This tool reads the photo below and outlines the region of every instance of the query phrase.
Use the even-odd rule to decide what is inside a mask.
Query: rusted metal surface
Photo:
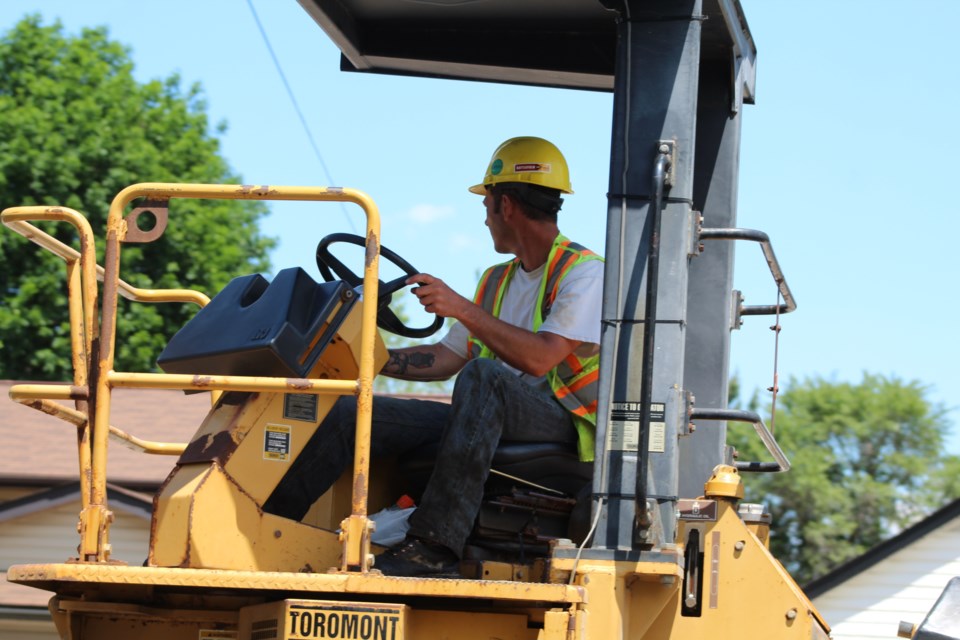
[[[356,380],[309,379],[296,379],[249,376],[196,376],[188,374],[161,374],[112,372],[107,375],[112,388],[173,389],[205,391],[215,389],[227,391],[256,392],[277,392],[284,393],[293,390],[302,393],[311,393],[321,395],[351,395],[357,392],[358,384]]]
[[[195,375],[192,379],[192,385],[198,388],[203,388],[207,387],[212,383],[212,379],[208,376]]]
[[[165,231],[167,226],[169,209],[168,205],[169,199],[165,198],[147,199],[143,204],[133,209],[125,218],[127,230],[122,242],[133,243],[148,243],[159,239]],[[148,230],[141,230],[138,224],[139,217],[146,214],[152,215],[154,219],[154,226]]]
[[[309,389],[313,386],[310,380],[301,378],[287,378],[286,383],[289,388],[296,391],[304,391]]]
[[[256,186],[252,185],[242,185],[240,188],[240,193],[252,197],[265,198],[277,192],[266,185]]]
[[[216,461],[223,466],[240,443],[240,439],[236,434],[245,406],[243,400],[255,400],[257,395],[232,392],[224,394],[222,399],[208,415],[201,427],[201,434],[188,444],[177,463],[184,464]],[[213,432],[204,433],[204,431],[213,428]]]
[[[366,239],[365,254],[365,269],[369,269],[379,255],[379,245],[377,236],[373,232],[369,232]]]
[[[236,448],[236,444],[229,431],[224,430],[217,433],[204,435],[199,437],[188,444],[179,460],[179,464],[188,464],[217,461],[221,464],[225,463],[229,456]]]
[[[570,604],[586,602],[586,591],[583,587],[560,584],[548,584],[452,579],[406,578],[388,577],[373,573],[321,573],[313,574],[253,571],[233,571],[61,563],[52,564],[15,565],[9,568],[7,574],[10,581],[49,590],[69,586],[70,591],[81,592],[88,588],[93,591],[110,584],[132,587],[139,585],[161,588],[196,588],[221,589],[234,594],[254,590],[275,590],[284,592],[347,593],[357,596],[370,595],[415,595],[448,599],[465,598],[487,598],[495,601]]]

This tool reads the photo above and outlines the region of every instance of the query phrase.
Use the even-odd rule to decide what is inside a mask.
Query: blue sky
[[[929,387],[929,398],[946,406],[955,425],[960,417],[960,377],[956,336],[957,292],[953,231],[959,215],[952,192],[960,134],[956,118],[959,2],[918,0],[907,5],[891,0],[808,1],[742,0],[757,46],[757,104],[745,107],[741,156],[739,225],[768,232],[800,309],[783,318],[779,357],[781,385],[792,376],[858,381],[864,371],[920,381]],[[30,11],[61,20],[70,34],[85,26],[109,25],[111,36],[129,46],[141,80],[179,73],[185,81],[203,83],[212,121],[228,121],[221,149],[235,171],[248,183],[347,186],[367,191],[379,205],[383,221],[382,241],[421,269],[444,278],[463,295],[471,295],[478,271],[501,258],[491,249],[479,200],[465,189],[480,180],[494,146],[514,135],[537,135],[553,140],[567,154],[575,193],[565,203],[560,225],[565,234],[598,251],[603,251],[612,98],[609,94],[341,73],[338,52],[294,0],[254,0],[254,4],[330,172],[329,180],[317,160],[244,0],[87,0],[2,0],[0,28],[5,30]],[[264,229],[282,240],[272,259],[276,268],[299,265],[312,271],[315,243],[326,233],[363,228],[359,213],[333,205],[276,204]],[[748,389],[769,387],[773,370],[773,337],[768,320],[759,317],[734,334],[732,367]],[[773,303],[776,292],[757,246],[741,245],[737,251],[737,286],[750,304]],[[960,433],[949,438],[951,452],[960,453]]]

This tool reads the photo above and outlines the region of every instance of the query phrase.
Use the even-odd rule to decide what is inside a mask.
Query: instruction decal
[[[283,415],[285,419],[291,419],[300,421],[316,423],[318,412],[318,396],[314,394],[299,394],[287,393],[284,398],[284,410]]]
[[[608,450],[627,451],[634,452],[638,451],[640,438],[642,403],[638,402],[623,402],[612,402],[607,439]],[[661,453],[665,451],[666,440],[665,403],[651,403],[650,408],[648,451]]]
[[[638,451],[641,411],[641,402],[613,402],[608,432],[608,449],[620,451]]]
[[[665,452],[666,438],[665,407],[665,403],[651,403],[650,408],[649,436],[648,447],[648,451],[661,453]]]
[[[286,462],[290,460],[291,438],[291,434],[292,430],[290,426],[277,424],[272,424],[268,423],[265,428],[263,457],[267,460],[282,461]]]

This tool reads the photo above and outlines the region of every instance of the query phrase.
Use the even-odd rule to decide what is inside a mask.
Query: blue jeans
[[[439,449],[434,469],[417,509],[411,517],[409,534],[445,546],[460,555],[479,509],[494,452],[500,440],[529,441],[576,442],[577,436],[570,414],[549,394],[525,382],[496,361],[476,358],[468,362],[457,378],[451,404],[437,402],[378,397],[374,399],[371,435],[371,456],[397,456],[428,444],[439,442]],[[356,400],[345,396],[335,404],[277,489],[264,506],[265,511],[296,519],[302,518],[312,503],[330,487],[353,460]]]

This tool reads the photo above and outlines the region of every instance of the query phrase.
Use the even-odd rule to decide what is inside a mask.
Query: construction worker
[[[602,258],[560,235],[557,220],[563,195],[572,193],[566,161],[555,145],[541,138],[523,137],[507,140],[496,149],[482,182],[469,190],[483,197],[486,220],[496,251],[516,257],[485,271],[472,301],[456,293],[439,278],[422,272],[407,280],[426,311],[457,320],[439,343],[390,350],[390,357],[381,374],[409,380],[444,380],[458,373],[451,403],[384,398],[374,400],[371,456],[400,453],[439,441],[436,464],[404,541],[376,558],[375,567],[390,576],[456,576],[463,547],[478,513],[493,454],[500,440],[568,442],[579,447],[581,460],[593,460],[603,274]],[[356,404],[353,398],[340,399],[297,461],[283,492],[271,497],[274,506],[285,504],[280,514],[298,518],[338,478],[352,458]]]

